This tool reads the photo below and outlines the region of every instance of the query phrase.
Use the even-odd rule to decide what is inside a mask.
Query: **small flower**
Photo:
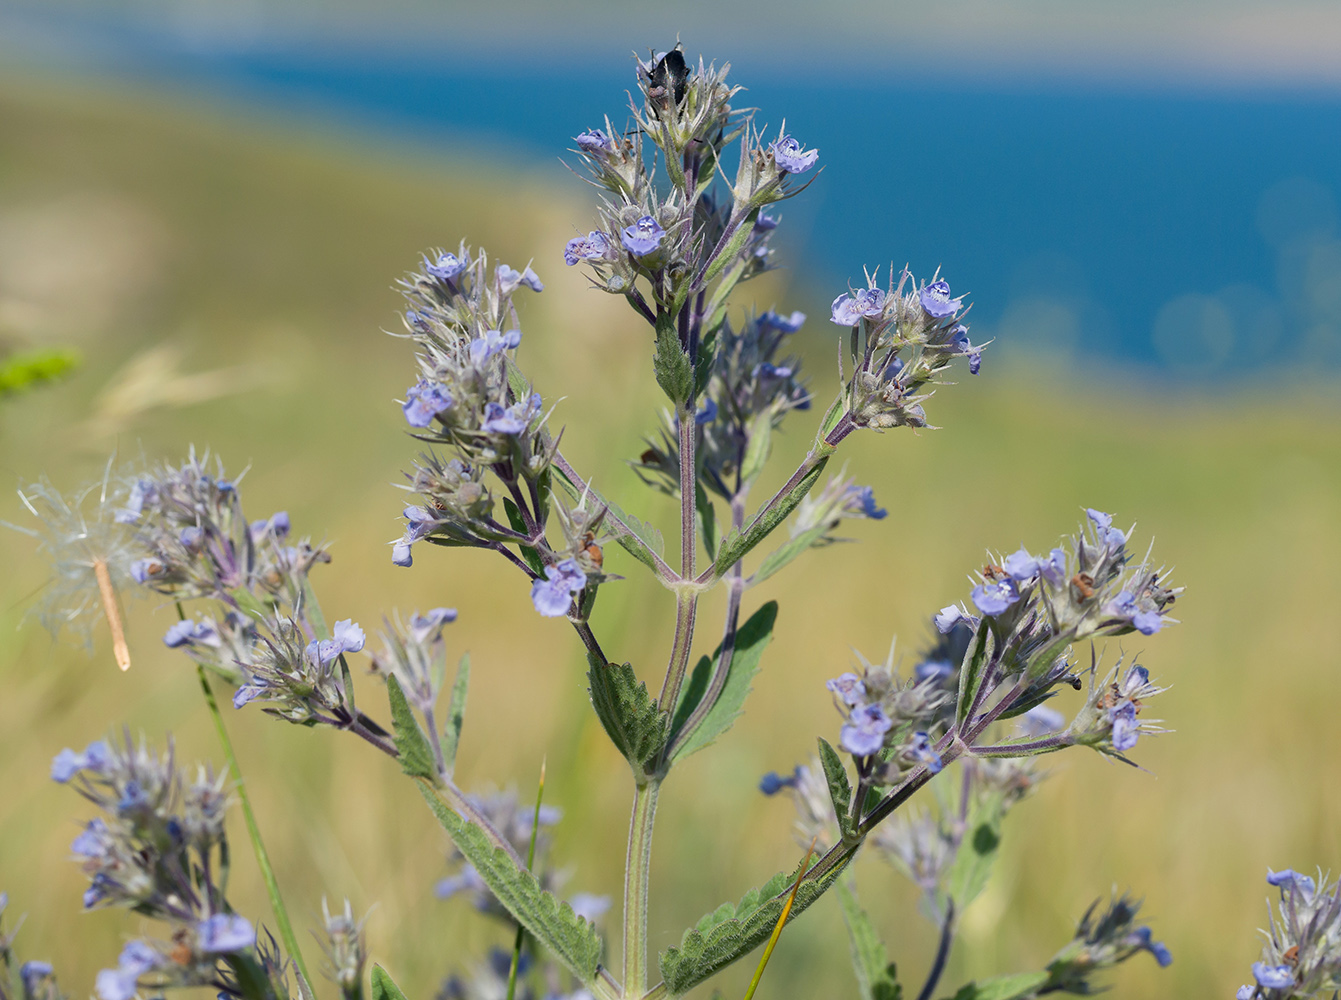
[[[937,280],[923,287],[919,292],[919,298],[923,308],[929,316],[939,319],[951,316],[962,308],[962,297],[950,299],[950,286],[943,280]]]
[[[807,171],[814,165],[819,155],[818,149],[804,150],[802,144],[790,135],[784,134],[770,145],[774,157],[774,161],[781,173],[788,174],[799,174]]]
[[[170,648],[201,645],[219,649],[222,645],[222,640],[214,623],[208,619],[197,620],[185,619],[169,628],[162,641]]]
[[[125,945],[118,959],[118,969],[99,971],[95,981],[95,987],[100,1000],[130,1000],[136,995],[138,977],[164,965],[166,960],[148,943],[140,940],[132,940]]]
[[[579,892],[573,895],[568,901],[575,915],[594,923],[611,907],[611,899],[607,896]]]
[[[1282,965],[1272,966],[1260,961],[1252,964],[1252,972],[1259,986],[1269,989],[1284,989],[1294,984],[1294,973],[1289,965]]]
[[[480,367],[490,358],[506,350],[515,348],[519,345],[521,338],[521,330],[510,330],[505,333],[497,330],[489,330],[469,343],[469,353],[471,362],[476,368]]]
[[[505,295],[510,294],[520,286],[524,285],[534,291],[539,292],[543,291],[544,286],[533,270],[528,265],[522,273],[505,264],[499,264],[496,270],[496,276],[501,292]]]
[[[883,745],[885,735],[894,724],[879,705],[872,704],[859,706],[849,718],[849,722],[840,728],[840,747],[845,751],[856,756],[868,756],[879,751]]]
[[[357,652],[363,649],[366,639],[364,631],[350,619],[335,622],[332,632],[332,638],[323,640],[312,640],[306,648],[305,655],[312,661],[324,665],[330,663],[344,652]]]
[[[1067,573],[1067,554],[1062,548],[1053,548],[1047,559],[1039,561],[1039,574],[1050,584],[1057,587],[1062,586],[1068,578]]]
[[[468,254],[460,257],[452,253],[442,253],[433,263],[425,259],[425,270],[428,275],[446,281],[453,281],[470,266],[470,259]]]
[[[271,536],[277,540],[287,537],[291,529],[290,517],[286,510],[274,513],[269,519],[252,522],[250,526],[250,533],[253,541],[258,543],[266,537]],[[183,545],[189,548],[198,547],[189,544],[183,538]]]
[[[876,520],[883,520],[887,515],[887,510],[878,507],[874,499],[872,487],[851,485],[846,492],[843,506],[844,512],[851,516],[860,516]]]
[[[197,925],[198,950],[206,954],[227,954],[245,950],[253,946],[256,936],[252,924],[241,915],[220,913],[211,916]]]
[[[968,327],[961,323],[954,328],[952,342],[956,350],[968,359],[970,374],[977,375],[980,370],[982,355],[982,348],[972,344],[968,336]]]
[[[886,296],[882,288],[870,287],[841,295],[833,301],[831,309],[831,321],[839,326],[851,327],[856,325],[862,317],[870,317],[879,316],[883,312]]]
[[[848,672],[826,682],[826,688],[836,695],[848,706],[855,706],[863,703],[866,695],[866,689],[864,683],[855,673]]]
[[[644,256],[652,253],[658,248],[665,233],[664,229],[651,215],[640,217],[633,225],[621,230],[621,241],[626,249],[635,256]]]
[[[1287,890],[1297,891],[1306,897],[1312,897],[1316,887],[1314,880],[1291,869],[1287,869],[1277,872],[1268,869],[1267,881],[1269,885],[1281,888],[1283,900]]]
[[[928,733],[921,731],[913,733],[913,739],[908,746],[908,751],[911,757],[918,762],[924,764],[930,774],[935,774],[942,770],[943,763],[939,755],[935,752]]]
[[[786,316],[782,316],[770,309],[759,316],[757,321],[760,326],[774,329],[788,334],[797,332],[806,321],[806,314],[797,310]],[[760,222],[765,218],[761,214]]]
[[[1136,630],[1147,636],[1157,633],[1163,625],[1163,615],[1158,609],[1142,608],[1133,594],[1124,589],[1108,606],[1106,610],[1109,615],[1127,619]]]
[[[1039,573],[1040,563],[1022,547],[1016,552],[1007,557],[1002,566],[1014,581],[1021,582],[1028,581]]]
[[[591,231],[585,237],[579,236],[569,240],[565,247],[564,254],[565,263],[570,266],[576,265],[579,261],[604,259],[609,255],[610,245],[610,239],[603,231]]]
[[[718,413],[718,406],[716,402],[710,398],[705,399],[704,406],[695,413],[695,424],[698,426],[703,426],[711,423],[716,420]]]
[[[108,746],[102,741],[96,741],[89,744],[82,753],[76,753],[68,748],[62,750],[53,760],[51,768],[51,779],[62,784],[69,782],[78,772],[86,770],[100,774],[105,768],[109,759]]]
[[[580,150],[589,154],[614,152],[615,147],[613,140],[600,129],[596,128],[585,131],[574,138]]]
[[[134,483],[127,497],[125,506],[114,513],[114,521],[118,523],[136,523],[143,510],[144,503],[153,499],[157,492],[157,485],[153,480],[141,478]]]
[[[1110,710],[1112,729],[1111,737],[1113,748],[1121,753],[1134,747],[1138,741],[1139,729],[1136,706],[1129,700],[1124,700]]]
[[[540,394],[533,394],[527,399],[519,401],[506,408],[495,402],[487,403],[485,410],[485,419],[481,428],[487,433],[503,434],[513,436],[524,432],[529,425],[532,418],[539,412],[542,401]]]
[[[930,681],[940,681],[954,673],[954,665],[948,661],[928,659],[918,663],[914,669],[914,677],[918,683],[924,683]]]
[[[796,788],[799,778],[800,766],[792,774],[784,777],[774,772],[769,772],[762,777],[758,786],[760,791],[767,796],[773,796],[785,788]]]
[[[934,616],[934,623],[938,631],[942,634],[948,634],[960,620],[966,617],[959,605],[951,605],[943,608]]]
[[[546,578],[534,580],[530,597],[537,612],[546,617],[559,617],[568,613],[573,595],[581,591],[586,583],[586,575],[572,558],[561,561],[557,566],[545,567]]]
[[[971,593],[971,600],[984,615],[996,615],[1001,613],[1019,600],[1019,591],[1011,579],[987,581],[974,588]]]
[[[72,853],[87,858],[97,858],[102,857],[106,854],[108,829],[104,821],[99,818],[93,818],[71,844]]]
[[[416,385],[407,389],[405,401],[402,405],[405,418],[411,426],[421,428],[428,427],[436,416],[453,406],[453,399],[446,387],[434,382],[421,379]]]
[[[1250,985],[1242,985],[1236,993],[1236,1000],[1254,1000],[1256,993],[1256,989]]]
[[[439,635],[445,625],[455,621],[458,617],[456,609],[439,607],[431,610],[423,615],[416,613],[412,615],[409,621],[409,633],[416,641],[423,643]]]

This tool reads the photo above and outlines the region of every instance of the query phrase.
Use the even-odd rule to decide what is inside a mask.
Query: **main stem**
[[[236,789],[257,863],[267,890],[281,938],[301,977],[309,996],[311,979],[295,935],[267,852],[263,844],[259,828],[235,754],[216,700],[203,667],[197,664],[198,677],[229,767],[236,781]]]
[[[623,996],[635,1000],[647,993],[647,946],[648,892],[653,828],[660,781],[654,778],[647,783],[636,786],[630,826],[626,862],[623,921]]]

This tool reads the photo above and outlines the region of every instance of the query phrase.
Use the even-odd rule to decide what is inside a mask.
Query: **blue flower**
[[[204,954],[226,954],[246,950],[255,943],[255,932],[250,922],[240,915],[219,913],[211,916],[197,925],[198,948]]]
[[[948,634],[960,620],[966,617],[959,605],[951,605],[943,608],[934,616],[934,623],[938,631],[942,634]]]
[[[987,581],[971,590],[971,599],[980,611],[987,615],[996,615],[1002,613],[1019,599],[1019,592],[1011,578],[999,581]]]
[[[866,693],[864,682],[854,673],[848,672],[826,682],[826,688],[836,695],[848,706],[855,706],[863,703]]]
[[[928,659],[918,663],[914,669],[914,677],[919,684],[934,680],[938,682],[954,673],[954,665],[948,661]]]
[[[102,857],[106,852],[105,836],[108,828],[100,818],[93,818],[71,844],[71,851],[80,856],[88,858]]]
[[[1133,594],[1123,589],[1108,606],[1107,613],[1128,620],[1132,626],[1144,635],[1152,635],[1160,631],[1163,623],[1163,616],[1159,610],[1142,608]]]
[[[416,612],[409,620],[409,632],[417,642],[423,643],[431,638],[435,640],[445,625],[455,621],[458,617],[456,609],[439,607],[431,610],[422,616]]]
[[[135,560],[129,567],[130,576],[138,583],[147,584],[165,575],[167,571],[167,567],[161,560],[151,557]]]
[[[250,533],[254,542],[260,542],[268,533],[277,539],[282,539],[288,536],[291,529],[290,517],[287,511],[278,511],[268,519],[252,522],[250,526]]]
[[[767,232],[774,230],[778,227],[780,220],[764,211],[760,210],[755,222],[755,229]]]
[[[975,375],[979,374],[981,363],[981,347],[974,346],[970,341],[968,335],[968,327],[961,323],[954,328],[953,335],[953,345],[960,353],[968,359],[970,374]]]
[[[337,621],[333,627],[331,639],[313,640],[306,646],[305,654],[310,661],[324,665],[329,664],[345,652],[357,652],[363,649],[366,639],[364,631],[350,619]]]
[[[1283,900],[1287,889],[1299,892],[1306,897],[1312,897],[1316,887],[1314,880],[1291,869],[1287,869],[1277,872],[1268,869],[1267,881],[1269,885],[1281,888]]]
[[[482,429],[488,433],[516,435],[525,431],[533,417],[539,412],[542,400],[539,394],[532,394],[528,399],[519,401],[506,409],[499,403],[491,402],[486,405]]]
[[[564,254],[565,263],[570,266],[576,265],[579,261],[604,259],[608,256],[610,248],[610,239],[603,231],[591,231],[585,237],[579,236],[569,240],[565,247]]]
[[[962,308],[962,297],[953,299],[950,296],[950,287],[945,280],[937,280],[923,287],[919,292],[919,298],[923,308],[929,316],[939,319],[953,315]]]
[[[1236,993],[1236,1000],[1254,1000],[1257,991],[1252,985],[1242,985]]]
[[[838,325],[848,327],[855,326],[862,317],[879,316],[883,311],[886,296],[882,289],[872,287],[841,295],[833,301],[831,309],[831,321]]]
[[[1133,702],[1125,699],[1110,709],[1111,731],[1111,741],[1115,750],[1122,752],[1132,749],[1138,741],[1139,727],[1136,708]]]
[[[35,960],[24,962],[20,969],[20,976],[26,993],[30,995],[35,993],[42,979],[52,976],[54,972],[53,966],[46,962]]]
[[[767,796],[773,796],[785,788],[795,788],[799,779],[799,766],[792,774],[785,777],[781,776],[775,772],[770,772],[762,777],[758,786],[760,791]]]
[[[783,333],[795,333],[800,329],[806,318],[806,314],[797,310],[786,316],[782,316],[770,309],[759,316],[757,322],[760,327],[771,328]]]
[[[470,266],[470,259],[468,254],[458,258],[454,253],[443,253],[434,262],[424,261],[426,274],[445,281],[452,281]]]
[[[655,251],[659,246],[665,231],[655,218],[648,215],[640,218],[632,225],[622,230],[621,241],[626,249],[635,256],[645,256]]]
[[[421,428],[428,427],[436,416],[453,405],[453,399],[447,388],[437,383],[421,379],[416,385],[407,389],[403,409],[404,417],[411,426]]]
[[[840,728],[840,747],[845,751],[856,756],[868,756],[877,752],[882,748],[885,735],[893,724],[879,705],[871,704],[857,707],[849,718],[849,722]]]
[[[1066,581],[1067,555],[1063,548],[1053,548],[1046,560],[1041,560],[1039,564],[1039,572],[1052,586],[1060,586]]]
[[[572,558],[561,561],[557,566],[547,566],[545,570],[546,578],[534,580],[530,598],[538,613],[546,617],[559,617],[567,614],[571,605],[573,595],[581,591],[586,583],[586,575]]]
[[[1022,547],[1020,549],[1006,558],[1002,566],[1013,579],[1018,582],[1025,582],[1038,575],[1040,568],[1039,561]]]
[[[128,496],[126,506],[116,511],[113,520],[118,523],[136,523],[143,510],[143,504],[157,496],[157,485],[153,480],[145,479],[139,479],[132,487]]]
[[[523,284],[537,293],[543,291],[544,287],[538,276],[528,265],[522,273],[505,264],[499,264],[496,270],[496,277],[498,281],[501,293],[505,295],[510,294]]]
[[[51,767],[51,779],[59,783],[67,783],[80,771],[86,770],[100,774],[108,764],[109,756],[107,745],[101,741],[96,741],[89,744],[82,753],[76,753],[68,748],[62,750],[53,760]]]
[[[695,425],[702,426],[711,423],[716,420],[718,413],[718,404],[713,400],[709,398],[705,400],[703,407],[696,412],[695,417]]]
[[[770,145],[774,157],[774,161],[780,172],[787,174],[799,174],[807,171],[816,163],[819,153],[818,149],[803,150],[802,144],[792,136],[784,134]]]
[[[1168,948],[1161,942],[1153,940],[1150,928],[1142,925],[1133,931],[1133,936],[1138,947],[1151,953],[1160,967],[1167,967],[1172,964],[1173,958]]]
[[[170,648],[177,648],[187,645],[203,645],[220,648],[222,641],[213,622],[207,619],[201,620],[185,619],[175,624],[165,633],[163,641]]]
[[[761,362],[753,368],[752,375],[757,378],[767,379],[784,379],[792,377],[795,373],[791,367],[785,366],[776,366],[768,362]]]
[[[521,330],[511,330],[504,333],[497,330],[488,330],[482,336],[471,341],[469,345],[469,353],[472,364],[478,368],[488,359],[508,349],[514,349],[519,345],[521,338]]]
[[[943,767],[943,763],[939,755],[935,752],[928,733],[921,731],[914,733],[911,741],[908,746],[909,752],[913,759],[925,765],[929,774],[937,774]]]
[[[1252,964],[1252,972],[1259,986],[1269,989],[1284,989],[1294,984],[1294,973],[1290,965],[1271,966],[1259,961]]]
[[[574,138],[580,150],[588,154],[613,152],[615,147],[613,140],[600,129],[596,128],[585,131]]]
[[[877,520],[884,519],[887,515],[887,509],[878,507],[874,499],[872,487],[868,486],[858,486],[854,485],[848,487],[844,497],[843,508],[844,512],[851,516],[860,516]]]
[[[125,945],[118,959],[118,969],[99,971],[95,981],[95,988],[101,1000],[131,1000],[137,992],[136,986],[139,976],[166,964],[164,959],[148,942],[133,940]]]

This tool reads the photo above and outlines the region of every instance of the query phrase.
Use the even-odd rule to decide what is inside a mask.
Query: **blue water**
[[[909,265],[921,276],[941,266],[956,292],[971,292],[976,330],[1043,351],[1156,366],[1190,376],[1230,377],[1282,358],[1311,368],[1341,365],[1341,243],[1336,240],[1336,196],[1341,193],[1341,95],[1227,93],[1195,95],[1094,87],[1022,87],[873,75],[844,80],[832,74],[798,82],[763,62],[735,67],[762,119],[819,148],[825,170],[811,189],[783,209],[801,275],[812,288],[836,295],[867,266]],[[628,62],[594,74],[589,65],[537,56],[482,61],[412,50],[382,52],[286,50],[185,52],[140,35],[120,39],[138,76],[407,138],[464,153],[483,150],[565,176],[556,159],[571,145],[570,137],[610,113],[618,127],[631,74]]]

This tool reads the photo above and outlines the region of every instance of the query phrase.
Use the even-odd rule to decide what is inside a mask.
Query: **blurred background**
[[[15,487],[45,474],[65,489],[97,477],[109,453],[179,460],[193,443],[248,471],[243,497],[252,518],[288,508],[297,531],[332,540],[335,563],[315,577],[328,616],[375,625],[385,611],[456,605],[451,649],[471,652],[476,669],[458,774],[467,786],[531,789],[547,756],[547,800],[565,810],[554,850],[575,888],[618,896],[630,785],[587,704],[581,650],[570,629],[534,615],[516,570],[476,552],[425,551],[411,571],[389,564],[401,494],[392,488],[415,451],[394,401],[412,379],[391,285],[428,246],[467,240],[518,266],[531,259],[548,288],[524,301],[522,363],[557,409],[568,456],[616,501],[670,528],[674,513],[624,466],[656,423],[646,329],[561,262],[563,242],[590,225],[591,195],[561,164],[571,137],[607,115],[622,124],[636,49],[667,48],[679,33],[690,56],[730,61],[760,119],[820,148],[824,173],[785,210],[777,245],[788,263],[740,297],[813,317],[795,341],[822,399],[836,382],[827,304],[868,266],[936,270],[972,297],[975,340],[996,337],[979,377],[942,390],[928,407],[936,432],[854,435],[841,456],[891,513],[747,596],[781,602],[778,632],[744,717],[713,752],[694,757],[666,784],[654,853],[653,944],[664,949],[701,914],[796,862],[789,803],[754,791],[761,772],[788,769],[839,725],[822,682],[849,667],[854,647],[877,659],[896,633],[910,667],[934,610],[963,596],[984,549],[1048,548],[1090,505],[1117,512],[1187,586],[1177,629],[1120,645],[1173,687],[1156,707],[1175,735],[1140,743],[1137,771],[1076,751],[1050,761],[1051,777],[1012,817],[993,887],[966,913],[944,992],[968,978],[1029,969],[1048,959],[1093,898],[1130,888],[1176,958],[1168,971],[1139,956],[1115,980],[1119,997],[1230,996],[1257,956],[1267,868],[1341,867],[1339,570],[1341,563],[1341,11],[1310,2],[1009,2],[584,4],[387,2],[0,0],[0,352],[75,347],[84,361],[60,383],[0,398],[0,473]],[[189,664],[160,645],[175,612],[146,599],[128,609],[134,668],[117,673],[104,629],[86,650],[23,622],[47,578],[29,537],[0,531],[0,887],[27,918],[20,953],[55,960],[65,990],[85,996],[127,936],[154,930],[121,911],[77,913],[82,881],[67,848],[87,808],[46,778],[51,756],[124,724],[155,739],[173,731],[182,757],[218,758]],[[229,721],[299,932],[315,922],[323,893],[368,911],[371,952],[416,1000],[506,936],[474,919],[467,902],[434,900],[448,845],[412,787],[354,739],[293,728],[246,710]],[[856,996],[836,901],[826,900],[787,932],[762,987],[765,996]],[[603,591],[596,624],[606,650],[659,678],[673,614],[667,596],[618,551],[609,564],[630,578]],[[935,947],[907,886],[875,857],[862,858],[863,896],[914,991]],[[810,441],[814,414],[795,414],[760,493],[783,480]],[[237,822],[236,898],[255,918],[270,917]],[[719,981],[727,995],[743,990],[751,961]],[[711,601],[701,645],[714,646],[721,612]],[[11,492],[0,520],[30,519]]]

